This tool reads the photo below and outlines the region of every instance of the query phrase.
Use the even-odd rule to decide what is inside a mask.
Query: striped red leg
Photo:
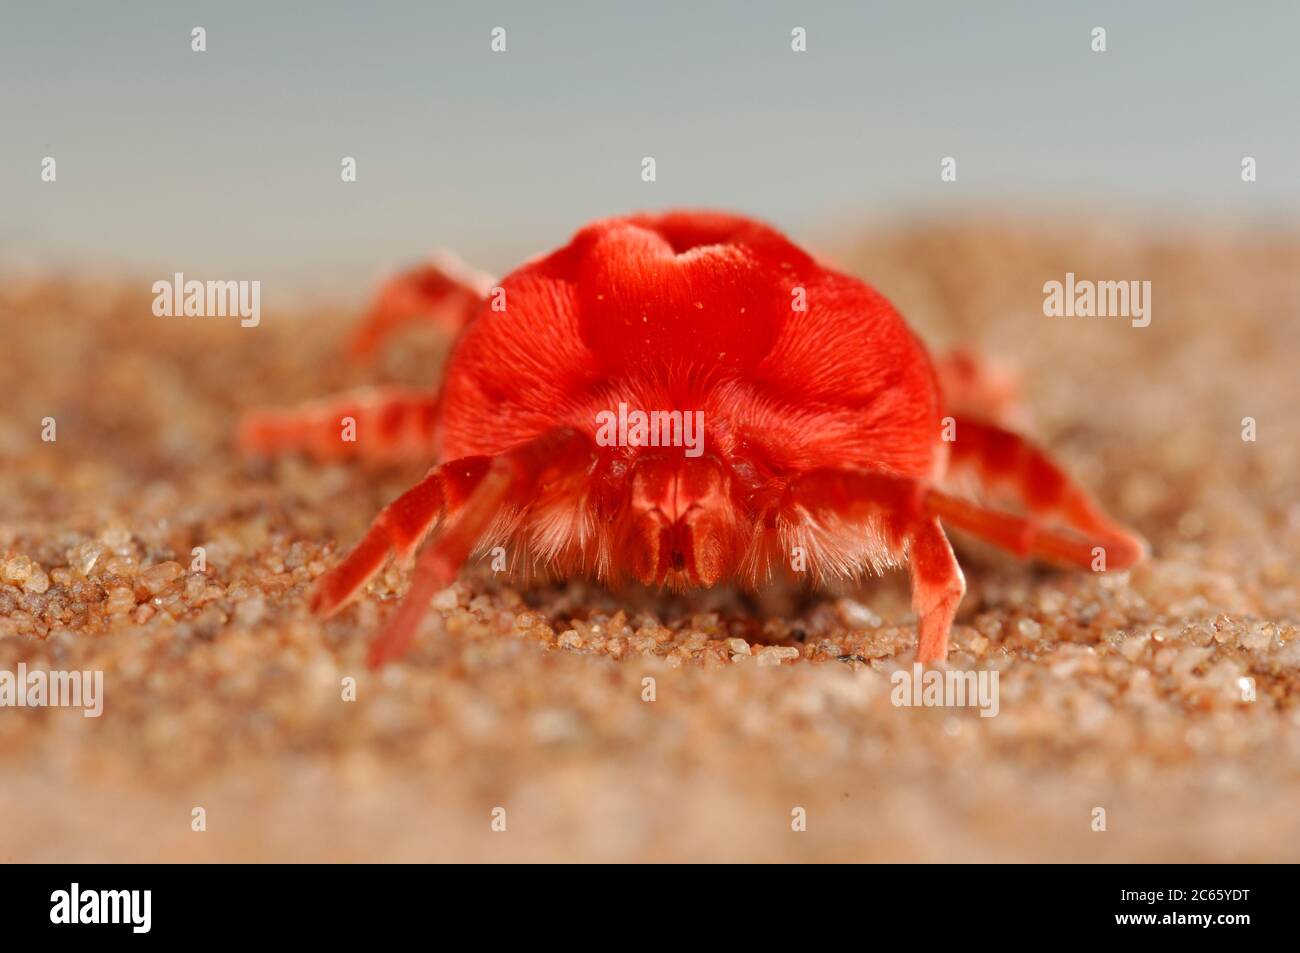
[[[420,483],[380,512],[366,535],[346,559],[321,579],[313,599],[313,609],[324,616],[339,610],[382,568],[391,552],[403,557],[413,551],[440,515],[445,519],[418,558],[410,591],[370,647],[369,662],[375,668],[405,652],[434,594],[450,584],[498,515],[507,507],[526,509],[539,483],[585,476],[591,458],[589,442],[577,432],[564,428],[496,457],[469,457],[438,466]]]
[[[1020,424],[1026,420],[1020,403],[1021,393],[1019,378],[1012,371],[979,354],[964,348],[955,348],[935,359],[935,369],[946,412],[962,417],[972,417],[1004,424]]]
[[[453,335],[470,319],[490,290],[493,278],[471,268],[450,252],[439,251],[425,264],[398,274],[385,281],[350,342],[350,354],[357,359],[367,359],[385,338],[403,325],[420,320],[431,320],[439,323]]]
[[[248,413],[241,422],[238,439],[241,450],[251,454],[272,455],[299,451],[321,460],[360,458],[378,460],[430,459],[438,401],[431,393],[408,388],[378,387],[353,391],[283,410],[259,410]]]
[[[311,608],[320,615],[329,616],[341,609],[382,569],[391,554],[403,560],[408,558],[441,515],[464,505],[487,472],[490,462],[489,457],[471,457],[433,468],[424,479],[381,510],[362,539],[341,563],[320,578],[313,594]]]
[[[979,421],[957,418],[949,465],[949,476],[958,478],[969,473],[984,493],[1009,495],[1026,512],[1024,517],[998,512],[959,498],[933,492],[929,508],[948,522],[1022,556],[1032,555],[1085,568],[1124,569],[1146,556],[1146,543],[1138,534],[1107,517],[1096,503],[1046,453],[1016,433]]]

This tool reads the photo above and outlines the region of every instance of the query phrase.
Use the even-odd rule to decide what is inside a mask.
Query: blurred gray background
[[[1185,218],[1285,224],[1300,205],[1298,4],[1133,3],[413,2],[374,3],[104,2],[21,3],[3,0],[0,35],[0,259],[212,278],[262,279],[270,299],[289,293],[344,293],[360,299],[377,272],[445,243],[495,272],[560,243],[584,220],[644,208],[711,205],[767,218],[804,242],[913,217],[958,214],[1105,215],[1176,223]],[[1244,154],[1258,158],[1259,182],[1243,185],[1239,165]],[[658,182],[642,183],[639,163],[646,154],[657,158]],[[357,157],[359,182],[340,182],[340,158]],[[955,155],[959,181],[941,183],[938,162]],[[58,183],[40,182],[40,160],[57,158]],[[1107,28],[1108,53],[1090,51],[1092,27]],[[490,30],[507,29],[508,52],[490,52]],[[193,26],[207,28],[207,53],[189,49]],[[807,29],[807,53],[789,48],[794,26]]]

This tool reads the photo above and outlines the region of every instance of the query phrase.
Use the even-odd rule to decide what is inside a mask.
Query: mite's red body
[[[464,324],[437,396],[408,391],[367,391],[292,412],[253,415],[244,425],[243,444],[255,451],[307,450],[321,456],[426,454],[439,462],[424,480],[385,509],[350,556],[320,581],[315,604],[322,613],[336,611],[381,568],[391,552],[405,558],[439,524],[419,557],[411,592],[371,650],[376,665],[404,651],[432,594],[449,583],[473,551],[505,546],[513,564],[543,564],[557,573],[686,589],[729,582],[759,588],[775,576],[809,574],[814,582],[853,577],[906,563],[911,567],[921,661],[941,660],[964,583],[940,520],[1017,552],[1090,568],[1124,568],[1142,556],[1142,540],[1110,520],[1041,452],[996,423],[1007,388],[963,357],[943,363],[946,397],[925,349],[886,300],[861,281],[823,266],[766,225],[731,215],[683,212],[606,220],[588,225],[560,250],[520,267],[498,285],[445,259],[389,282],[354,345],[363,354],[400,322],[425,315]],[[689,456],[681,446],[605,446],[598,439],[600,418],[622,406],[645,412],[702,412],[703,451]],[[1019,513],[994,511],[951,492],[956,474],[980,490],[1011,492]],[[356,420],[357,441],[341,440],[341,421]]]

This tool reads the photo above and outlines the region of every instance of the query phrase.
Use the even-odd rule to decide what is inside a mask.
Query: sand
[[[96,719],[68,709],[0,708],[0,861],[541,860],[759,861],[1294,860],[1300,855],[1300,573],[1300,423],[1300,238],[1206,229],[1163,234],[1082,224],[1049,228],[990,223],[920,227],[835,246],[840,263],[886,292],[931,345],[971,344],[1019,370],[1034,430],[1112,510],[1151,539],[1155,558],[1127,573],[1102,575],[1024,564],[958,537],[969,588],[955,627],[950,666],[999,672],[999,713],[891,705],[891,672],[910,670],[917,632],[901,574],[826,596],[708,594],[688,599],[609,593],[583,582],[529,588],[480,566],[438,597],[410,658],[375,675],[363,667],[364,644],[409,581],[390,569],[353,608],[322,624],[304,606],[312,582],[424,468],[240,460],[230,441],[241,408],[294,402],[372,380],[433,382],[447,346],[432,330],[410,334],[367,369],[339,357],[352,316],[343,310],[266,314],[256,329],[225,318],[155,318],[146,281],[62,274],[5,281],[0,299],[5,354],[0,379],[0,669],[102,670],[105,711]],[[1042,284],[1066,276],[1152,281],[1152,321],[1044,317]],[[194,546],[204,548],[206,571],[191,572]],[[43,418],[55,419],[56,440],[42,441]],[[1244,417],[1254,418],[1256,440],[1243,440]]]

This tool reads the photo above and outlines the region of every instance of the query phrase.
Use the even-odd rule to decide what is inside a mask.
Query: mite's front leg
[[[931,518],[919,522],[909,538],[909,556],[912,585],[913,608],[918,618],[919,639],[918,660],[925,664],[946,659],[949,635],[957,608],[965,592],[965,580],[948,540],[938,520]]]
[[[923,481],[897,475],[866,471],[813,470],[792,483],[788,498],[824,524],[831,518],[843,524],[860,527],[862,533],[881,537],[879,542],[895,554],[907,551],[913,590],[913,607],[918,619],[918,660],[928,664],[946,659],[949,634],[956,611],[965,590],[965,580],[940,523],[927,506],[932,492]]]

